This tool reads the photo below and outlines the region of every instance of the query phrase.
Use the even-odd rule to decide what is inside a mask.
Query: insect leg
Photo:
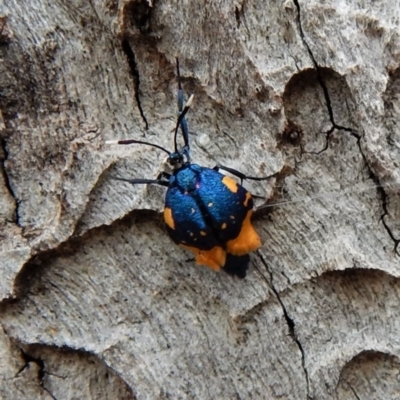
[[[170,179],[172,175],[164,171],[163,171],[159,173],[156,179],[156,180],[160,180],[162,178],[169,180]]]
[[[250,260],[249,253],[241,256],[236,256],[228,253],[225,264],[223,270],[230,275],[239,277],[241,279],[245,278]]]
[[[161,179],[128,179],[116,177],[112,177],[113,179],[130,183],[134,185],[137,184],[156,184],[167,187],[169,186],[169,182]]]
[[[277,175],[277,173],[264,177],[254,177],[248,176],[239,171],[235,170],[235,169],[218,164],[213,168],[213,170],[218,171],[221,169],[230,173],[236,176],[241,180],[241,184],[243,184],[243,180],[253,180],[258,181],[267,180]]]

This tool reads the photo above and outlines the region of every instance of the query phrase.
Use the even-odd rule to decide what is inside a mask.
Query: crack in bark
[[[303,29],[301,23],[301,12],[300,5],[298,0],[293,0],[294,3],[297,9],[297,23],[301,39],[314,66],[315,70],[317,74],[317,79],[320,86],[323,92],[324,97],[329,117],[332,127],[326,134],[326,144],[324,148],[314,154],[320,154],[328,148],[329,144],[329,140],[332,133],[335,129],[342,130],[349,132],[353,135],[353,129],[348,127],[342,126],[336,123],[334,118],[333,109],[328,89],[326,85],[322,76],[321,69],[314,56],[309,45],[306,40]]]
[[[381,183],[378,178],[373,172],[369,165],[365,155],[361,147],[361,141],[362,137],[352,130],[350,130],[350,134],[357,139],[357,144],[359,148],[360,153],[366,166],[368,170],[369,175],[376,185],[377,190],[381,197],[383,213],[380,218],[384,227],[392,241],[394,242],[394,252],[399,256],[398,248],[400,240],[396,238],[388,225],[385,220],[385,218],[389,213],[387,208],[388,200],[388,196],[385,191]]]
[[[362,137],[352,130],[350,130],[350,134],[357,139],[357,144],[359,148],[360,153],[366,166],[368,170],[369,175],[376,185],[377,190],[381,197],[383,213],[380,218],[384,227],[392,241],[394,242],[394,252],[399,256],[398,248],[400,240],[396,238],[388,225],[385,220],[385,218],[389,213],[387,208],[388,200],[388,196],[385,191],[382,184],[378,178],[373,172],[369,165],[365,155],[361,147],[361,141]]]
[[[1,140],[1,147],[3,151],[5,157],[1,160],[0,165],[1,163],[1,169],[6,188],[9,193],[13,199],[15,204],[14,214],[14,220],[13,222],[17,224],[15,225],[21,226],[20,223],[19,208],[20,202],[11,186],[10,180],[6,170],[5,162],[9,159],[9,155],[6,144],[6,141],[3,137]]]
[[[39,369],[38,378],[40,387],[50,395],[53,400],[57,400],[57,398],[53,395],[49,389],[45,387],[44,382],[44,378],[47,373],[45,370],[45,365],[44,361],[40,358],[34,357],[25,352],[21,347],[17,345],[25,362],[25,365],[20,368],[16,375],[18,376],[20,374],[28,367],[30,363],[34,363],[38,365]]]
[[[361,400],[354,388],[350,385],[349,386],[349,387],[352,392],[356,398],[357,400]]]
[[[390,237],[394,243],[394,251],[399,257],[400,255],[400,254],[398,250],[399,242],[400,244],[400,239],[397,239],[394,235],[387,223],[386,224],[385,217],[390,214],[389,213],[387,208],[388,200],[388,196],[382,187],[381,186],[378,190],[378,191],[381,195],[382,199],[382,207],[384,212],[381,216],[380,220],[381,220],[384,227]]]
[[[270,287],[281,307],[283,312],[283,314],[289,329],[289,334],[292,339],[297,346],[301,354],[301,361],[302,367],[306,380],[307,399],[312,399],[312,396],[310,394],[310,387],[309,376],[308,371],[305,364],[305,352],[301,343],[295,332],[295,324],[294,319],[290,317],[285,305],[282,300],[278,291],[275,287],[273,281],[273,275],[267,263],[264,259],[260,252],[256,252],[261,262],[264,266],[269,276],[269,280],[261,271],[259,271],[266,281]]]
[[[236,28],[239,29],[243,21],[243,24],[245,27],[248,34],[250,34],[250,31],[247,24],[246,19],[244,8],[247,2],[247,0],[244,0],[238,4],[241,7],[236,6],[235,9]]]
[[[135,97],[138,108],[145,125],[146,132],[149,128],[148,122],[145,115],[141,104],[139,92],[140,86],[140,76],[136,61],[136,58],[132,48],[129,43],[128,39],[124,39],[122,42],[122,49],[125,54],[127,58],[131,73],[134,79],[135,87]]]
[[[235,16],[238,30],[240,28],[241,22],[241,11],[236,5],[235,10]]]
[[[321,69],[314,56],[309,45],[307,43],[301,23],[301,11],[300,6],[298,0],[293,0],[294,3],[297,9],[297,22],[301,39],[307,51],[316,71],[317,75],[317,79],[320,86],[323,92],[327,108],[329,114],[329,118],[334,128],[346,131],[352,132],[352,129],[337,124],[334,120],[333,110],[332,105],[330,98],[328,89],[324,81],[322,76]]]
[[[336,124],[334,118],[332,104],[330,98],[328,89],[323,79],[320,67],[315,58],[306,40],[301,23],[301,12],[300,5],[298,0],[293,0],[294,3],[297,9],[297,21],[300,37],[307,51],[316,71],[318,82],[322,89],[332,128],[326,132],[326,143],[323,149],[317,152],[309,152],[309,154],[320,154],[328,149],[329,145],[329,140],[331,135],[335,129],[344,131],[350,133],[350,135],[356,138],[360,153],[371,177],[377,184],[377,189],[382,198],[382,203],[383,213],[380,218],[389,236],[394,243],[394,250],[397,255],[399,255],[398,248],[400,240],[395,237],[385,220],[385,217],[390,214],[387,209],[387,200],[388,196],[382,187],[378,178],[373,172],[362,149],[361,144],[362,136],[357,133],[356,131],[351,128]]]

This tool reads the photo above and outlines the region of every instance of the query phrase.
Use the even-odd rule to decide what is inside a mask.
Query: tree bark
[[[214,2],[158,0],[84,1],[0,0],[0,263],[1,335],[0,397],[6,399],[192,399],[395,399],[399,398],[400,314],[400,252],[400,167],[400,94],[400,6],[398,1],[226,1]],[[194,92],[196,100],[188,116],[193,161],[209,168],[219,162],[253,176],[278,175],[267,182],[244,183],[252,193],[266,196],[268,205],[255,213],[254,223],[264,245],[252,254],[250,270],[244,281],[194,265],[188,254],[169,240],[162,219],[165,188],[121,183],[112,176],[154,179],[165,167],[165,154],[149,146],[107,146],[104,141],[133,138],[172,148],[177,109],[176,56],[180,62],[183,87],[187,96]]]

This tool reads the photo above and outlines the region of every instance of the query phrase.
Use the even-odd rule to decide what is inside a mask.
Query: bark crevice
[[[300,352],[301,356],[301,362],[306,382],[307,399],[312,399],[312,396],[310,396],[310,387],[309,376],[307,368],[305,364],[305,352],[301,342],[298,337],[295,330],[295,324],[294,319],[290,316],[284,303],[280,296],[279,292],[276,288],[273,281],[273,275],[271,270],[261,254],[257,252],[259,258],[261,262],[264,265],[269,277],[268,279],[260,270],[261,274],[267,282],[279,303],[282,309],[283,314],[286,322],[288,326],[289,334],[292,339],[298,348]]]
[[[350,128],[339,125],[335,122],[333,111],[332,103],[330,98],[328,89],[326,85],[322,76],[321,68],[317,62],[311,49],[306,40],[302,26],[301,21],[301,11],[300,6],[298,0],[293,0],[295,5],[297,9],[297,21],[299,32],[303,45],[304,45],[316,71],[317,77],[318,82],[322,89],[330,120],[333,126],[328,132],[333,133],[331,132],[335,129],[343,130],[349,132],[354,131]]]
[[[47,373],[45,370],[45,365],[44,361],[40,358],[38,357],[34,357],[27,353],[19,346],[17,346],[21,353],[23,359],[24,359],[25,363],[16,374],[17,376],[22,373],[25,369],[29,367],[29,364],[34,363],[38,366],[38,378],[40,387],[54,400],[58,400],[57,399],[54,395],[44,384],[44,380],[45,376]]]
[[[14,221],[10,221],[15,223],[16,225],[20,226],[19,206],[20,202],[17,198],[17,197],[12,188],[10,181],[5,164],[9,157],[8,149],[7,148],[6,141],[4,138],[0,140],[1,146],[3,153],[4,156],[0,163],[1,165],[1,172],[3,176],[5,186],[7,190],[13,199],[15,204],[14,211]]]
[[[140,76],[136,60],[135,54],[132,48],[129,43],[128,39],[124,39],[122,42],[122,49],[126,56],[130,69],[132,75],[134,80],[135,88],[135,97],[138,109],[141,116],[145,125],[145,129],[147,132],[149,125],[142,106],[140,96]]]
[[[329,117],[332,126],[326,133],[326,140],[324,148],[319,151],[311,154],[320,154],[327,150],[329,146],[329,140],[331,135],[335,129],[344,131],[350,133],[350,135],[356,138],[358,147],[370,175],[377,185],[377,189],[380,194],[382,201],[382,206],[383,212],[380,218],[384,227],[392,241],[394,242],[394,250],[397,255],[399,255],[398,248],[400,240],[396,238],[384,218],[390,213],[387,211],[388,196],[384,190],[379,179],[371,168],[363,151],[361,144],[362,136],[353,129],[352,128],[339,125],[335,122],[332,104],[327,86],[324,81],[319,64],[317,62],[311,49],[306,40],[301,22],[301,8],[298,0],[293,0],[294,3],[297,9],[297,23],[301,39],[313,64],[317,74],[317,79],[323,93]]]
[[[400,241],[400,239],[397,239],[386,222],[385,217],[390,214],[389,213],[387,208],[388,202],[388,196],[384,190],[383,187],[378,187],[378,192],[380,193],[382,201],[383,214],[381,215],[380,220],[381,220],[383,225],[389,236],[394,243],[394,252],[399,256],[400,254],[398,248]]]

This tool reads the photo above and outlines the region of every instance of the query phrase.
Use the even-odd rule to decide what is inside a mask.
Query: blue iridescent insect
[[[215,271],[222,269],[228,273],[244,279],[250,259],[248,253],[255,250],[261,246],[261,240],[251,224],[251,218],[253,210],[253,201],[252,196],[242,185],[244,179],[248,179],[260,181],[272,177],[249,177],[238,171],[224,166],[218,165],[212,169],[191,163],[187,122],[185,118],[193,99],[193,94],[184,106],[184,99],[180,76],[179,63],[177,58],[178,94],[178,105],[179,113],[174,135],[174,152],[152,143],[136,140],[124,140],[108,142],[118,144],[142,144],[155,147],[167,153],[169,164],[174,168],[173,175],[163,171],[156,179],[131,179],[115,178],[133,184],[157,184],[167,187],[165,202],[164,217],[168,232],[173,241],[182,247],[194,253],[196,262],[209,267]],[[220,168],[240,178],[241,185],[233,179],[218,172]],[[184,147],[178,148],[178,134],[180,126],[184,143]]]

